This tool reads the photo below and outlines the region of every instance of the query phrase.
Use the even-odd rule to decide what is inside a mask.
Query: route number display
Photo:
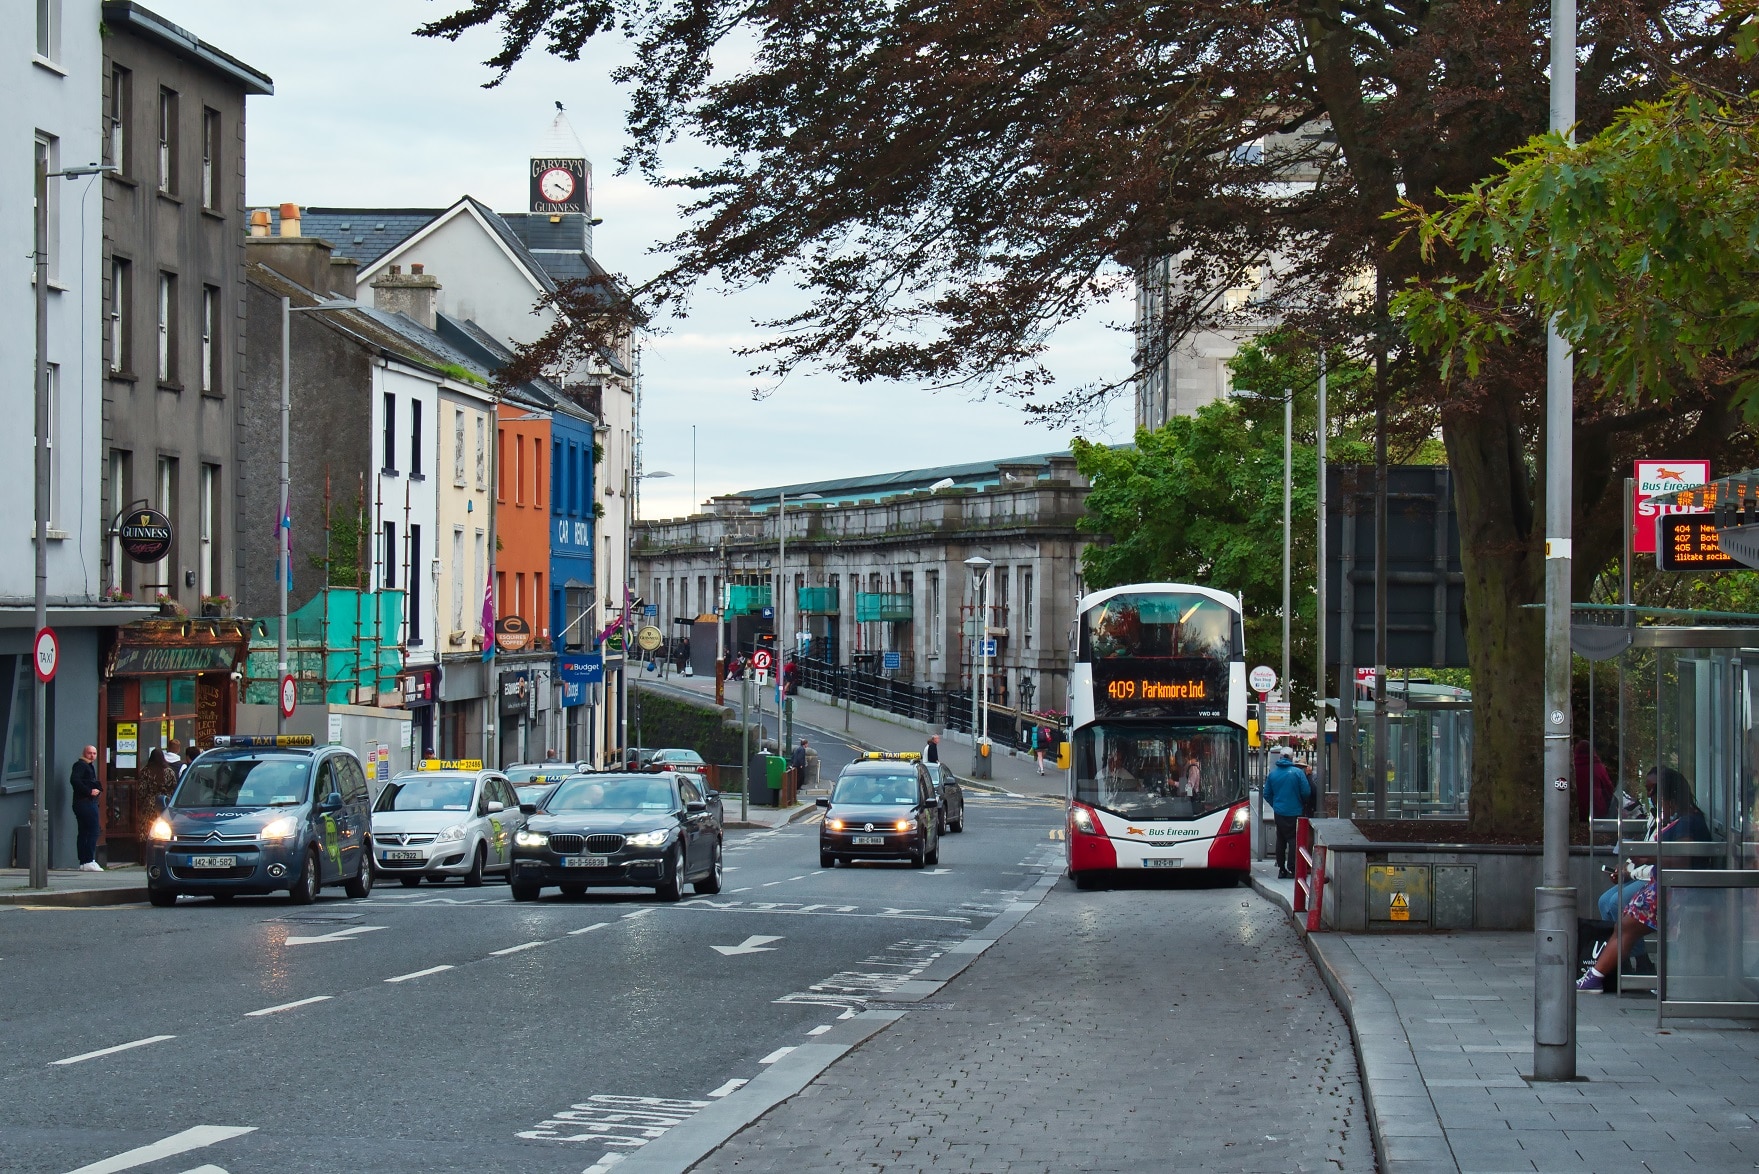
[[[1745,569],[1743,565],[1721,549],[1714,515],[1707,513],[1679,513],[1662,515],[1657,521],[1658,533],[1656,548],[1657,569],[1665,571],[1699,571],[1733,569]]]

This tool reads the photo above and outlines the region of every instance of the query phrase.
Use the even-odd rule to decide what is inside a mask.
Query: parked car
[[[719,893],[723,878],[724,817],[719,792],[704,792],[693,776],[672,772],[641,776],[612,773],[573,776],[563,781],[542,804],[522,807],[527,823],[515,838],[511,889],[515,901],[536,901],[544,887],[553,886],[573,897],[593,886],[653,887],[662,901],[678,901],[687,882],[700,894]]]
[[[510,870],[514,835],[525,821],[511,783],[501,772],[487,770],[476,760],[450,762],[429,760],[420,771],[399,773],[381,790],[372,818],[377,867],[383,874],[397,876],[405,886],[418,886],[424,878],[435,881],[458,876],[468,886],[481,885],[486,873]]]
[[[518,803],[522,806],[528,803],[540,805],[543,799],[564,779],[574,774],[588,772],[575,764],[554,762],[545,764],[522,764],[507,768],[505,775],[513,785]]]
[[[650,748],[634,747],[625,748],[623,761],[625,770],[643,770],[651,760],[656,751]]]
[[[965,821],[965,798],[961,782],[945,763],[930,763],[925,765],[937,797],[940,801],[940,829],[942,833],[963,833]]]
[[[645,769],[656,771],[669,770],[690,773],[699,776],[706,776],[707,764],[700,754],[693,750],[676,748],[662,748],[653,751]]]
[[[939,863],[940,806],[926,767],[912,756],[885,756],[860,759],[843,768],[830,797],[817,799],[818,806],[826,809],[820,831],[820,868],[828,868],[862,859],[907,859],[915,868]]]
[[[351,897],[364,898],[372,888],[369,790],[359,758],[344,746],[314,746],[310,735],[222,736],[186,767],[173,794],[161,800],[161,814],[150,827],[147,866],[149,900],[156,906],[172,906],[180,894],[207,895],[224,902],[240,894],[265,894],[286,889],[294,904],[310,904],[325,885],[343,884]]]

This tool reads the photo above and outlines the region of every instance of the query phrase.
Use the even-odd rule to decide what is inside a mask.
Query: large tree
[[[1442,382],[1437,361],[1413,350],[1389,326],[1373,291],[1476,266],[1445,249],[1428,258],[1386,218],[1405,196],[1428,207],[1496,172],[1496,159],[1545,128],[1548,3],[1498,0],[771,0],[474,0],[423,31],[440,36],[497,24],[506,38],[493,63],[506,70],[535,45],[575,57],[589,38],[617,27],[637,40],[627,162],[696,196],[664,270],[634,293],[651,306],[681,306],[701,283],[799,282],[811,303],[771,328],[753,355],[767,378],[816,363],[857,382],[898,377],[1021,395],[1035,411],[1074,411],[1126,384],[1057,389],[1041,362],[1051,331],[1116,291],[1128,270],[1154,257],[1175,257],[1176,278],[1138,358],[1152,363],[1170,339],[1218,312],[1215,294],[1271,258],[1278,268],[1273,301],[1255,308],[1377,359],[1395,417],[1439,423],[1458,493],[1477,722],[1472,820],[1485,829],[1531,829],[1538,819],[1538,617],[1518,605],[1538,599],[1541,574],[1532,430],[1543,366],[1541,330],[1529,319],[1499,339],[1470,378]],[[1591,133],[1629,101],[1658,95],[1683,75],[1739,88],[1739,66],[1728,49],[1737,21],[1700,0],[1580,0],[1579,114]],[[1618,455],[1643,435],[1717,454],[1718,387],[1702,386],[1664,413],[1606,399],[1581,389],[1588,459],[1578,465],[1579,536],[1589,551],[1618,520],[1606,499]],[[719,152],[719,163],[679,175],[662,170],[662,154],[681,135]],[[1264,136],[1325,120],[1331,135],[1292,154],[1251,150]],[[1285,183],[1297,164],[1316,177],[1302,188]]]

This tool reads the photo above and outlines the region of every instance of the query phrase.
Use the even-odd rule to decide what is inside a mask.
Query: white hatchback
[[[372,818],[374,865],[380,876],[397,878],[407,886],[418,886],[424,877],[435,882],[458,876],[467,885],[480,885],[486,872],[506,874],[510,865],[513,837],[525,823],[511,783],[497,771],[443,768],[401,773],[385,785],[376,802]]]

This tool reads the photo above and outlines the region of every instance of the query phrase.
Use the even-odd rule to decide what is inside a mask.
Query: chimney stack
[[[437,295],[442,287],[436,277],[425,273],[425,266],[420,263],[410,265],[411,272],[404,276],[399,265],[390,265],[387,272],[372,282],[374,308],[387,313],[400,313],[431,331],[437,326]]]
[[[250,212],[249,227],[249,236],[257,238],[267,238],[270,234],[270,218],[267,209],[257,209]]]
[[[296,238],[301,236],[301,215],[299,206],[294,203],[282,203],[280,207],[280,235],[284,237],[292,237]]]
[[[265,210],[253,211],[250,218],[250,234],[247,238],[247,259],[272,269],[316,294],[326,294],[332,291],[331,243],[319,238],[302,236],[300,206],[294,203],[284,203],[279,206],[279,235],[269,234],[269,213]]]

